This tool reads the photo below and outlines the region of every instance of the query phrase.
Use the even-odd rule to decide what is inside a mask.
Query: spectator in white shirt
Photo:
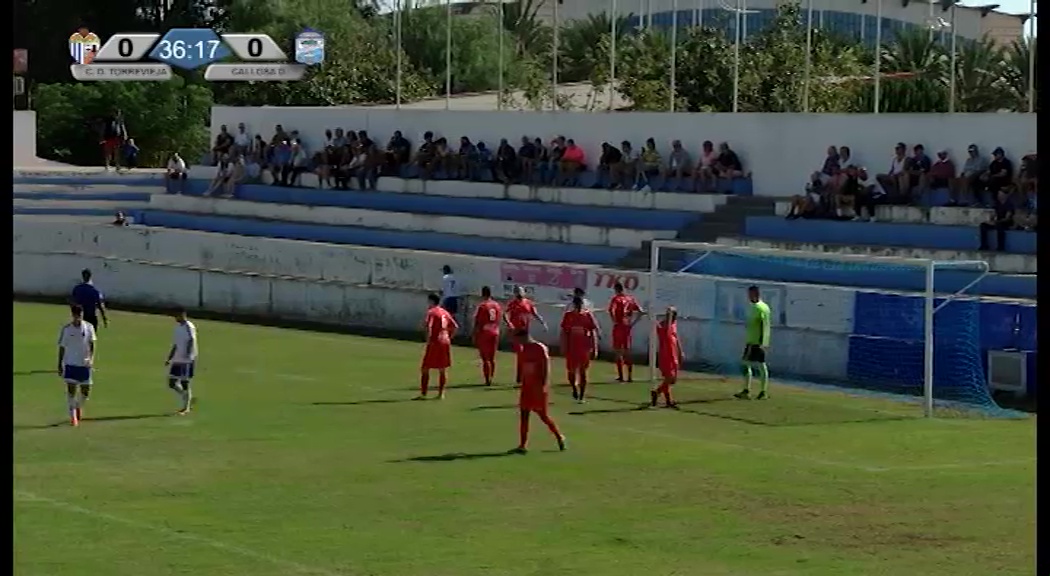
[[[891,202],[902,197],[902,194],[908,183],[908,174],[906,169],[908,161],[907,154],[907,146],[903,143],[898,143],[895,147],[889,170],[886,174],[877,174],[876,180],[888,196]]]
[[[696,165],[693,171],[694,192],[706,193],[713,190],[716,177],[714,170],[715,165],[718,159],[718,153],[714,150],[713,142],[705,140],[702,144],[702,149]]]
[[[247,133],[245,123],[238,123],[238,132],[234,137],[234,152],[241,155],[250,153],[252,144],[252,140],[251,135]]]
[[[460,294],[458,281],[456,279],[450,266],[446,265],[442,269],[443,274],[442,279],[442,300],[441,307],[443,308],[455,317],[458,313],[458,307]]]
[[[167,193],[181,193],[185,192],[185,185],[187,178],[187,167],[185,162],[177,152],[171,156],[168,162],[165,177],[165,185]],[[172,190],[170,182],[175,182],[176,186],[176,190]]]
[[[625,140],[621,144],[621,154],[622,156],[618,172],[615,176],[613,187],[615,189],[623,188],[627,189],[632,187],[637,177],[637,172],[640,160],[640,155],[638,151],[633,148],[630,142]]]

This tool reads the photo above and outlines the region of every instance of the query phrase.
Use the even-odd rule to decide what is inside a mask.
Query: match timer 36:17
[[[236,33],[219,35],[211,29],[176,28],[162,35],[154,33],[118,33],[103,44],[96,35],[82,29],[70,38],[70,52],[75,62],[71,70],[75,79],[85,81],[119,80],[128,81],[154,81],[172,79],[172,68],[195,70],[206,66],[205,79],[211,81],[294,81],[303,79],[307,65],[289,62],[287,56],[272,38],[265,34],[257,33],[242,34]],[[232,55],[243,62],[237,63],[222,63]],[[142,62],[147,55],[152,62]]]

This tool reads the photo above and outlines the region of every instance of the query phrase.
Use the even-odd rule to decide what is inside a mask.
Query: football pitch
[[[164,362],[174,323],[166,316],[113,312],[110,329],[101,328],[94,393],[79,429],[66,424],[64,388],[55,371],[56,337],[69,309],[61,306],[14,303],[14,572],[20,576],[295,576],[674,576],[1026,575],[1035,573],[1035,420],[922,419],[918,405],[814,389],[779,386],[773,378],[770,401],[734,401],[740,382],[694,375],[675,388],[682,410],[637,409],[648,397],[647,383],[613,384],[613,365],[599,362],[592,370],[592,399],[582,407],[572,402],[556,358],[552,414],[569,440],[569,450],[561,453],[543,425],[534,419],[528,455],[507,455],[518,442],[512,355],[500,354],[497,387],[483,387],[474,351],[457,347],[447,399],[416,402],[421,343],[197,320],[201,348],[192,415],[174,416],[178,400],[166,386]],[[635,379],[645,380],[648,369],[639,366]]]

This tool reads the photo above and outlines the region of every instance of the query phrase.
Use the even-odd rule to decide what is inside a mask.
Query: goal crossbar
[[[933,394],[934,378],[934,315],[951,301],[982,281],[990,272],[989,262],[981,260],[944,260],[876,255],[850,254],[726,245],[713,243],[696,243],[671,240],[652,240],[650,250],[650,265],[647,297],[651,308],[656,302],[660,250],[671,249],[705,253],[678,270],[677,274],[688,274],[688,270],[701,262],[713,253],[720,253],[756,257],[771,257],[865,265],[886,265],[915,268],[924,272],[925,284],[922,295],[924,299],[924,364],[923,379],[924,415],[932,418],[934,410]],[[944,301],[938,305],[936,301],[935,284],[935,272],[939,269],[972,270],[978,276],[960,288],[944,296]],[[650,379],[656,381],[656,323],[653,321],[649,341]]]

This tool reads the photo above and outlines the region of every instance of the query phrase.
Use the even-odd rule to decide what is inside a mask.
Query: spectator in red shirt
[[[937,160],[931,166],[928,174],[929,182],[928,188],[930,191],[940,189],[949,189],[953,180],[956,178],[956,169],[953,161],[949,158],[947,150],[941,150],[937,152]]]
[[[561,157],[560,170],[563,185],[569,185],[577,180],[578,174],[585,169],[585,155],[583,150],[575,143],[573,139],[568,139],[563,153]]]

